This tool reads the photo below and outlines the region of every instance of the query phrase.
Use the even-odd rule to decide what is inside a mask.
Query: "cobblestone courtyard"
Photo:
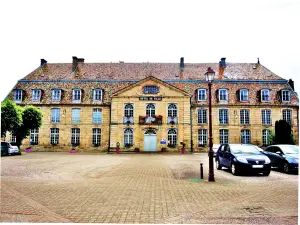
[[[89,222],[100,223],[190,223],[207,224],[211,223],[230,224],[297,224],[298,216],[298,174],[287,175],[277,171],[272,171],[269,177],[257,175],[235,177],[225,170],[219,171],[215,170],[216,183],[198,180],[200,163],[204,163],[204,180],[207,179],[208,169],[208,158],[206,153],[192,154],[108,154],[58,153],[24,153],[20,156],[1,157],[1,222],[76,222],[85,223]]]

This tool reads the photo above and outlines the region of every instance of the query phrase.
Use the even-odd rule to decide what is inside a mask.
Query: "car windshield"
[[[253,146],[248,146],[236,145],[238,146],[233,145],[231,146],[230,147],[230,148],[232,152],[233,153],[237,153],[237,154],[241,153],[246,154],[260,154],[260,151],[258,150]]]
[[[280,147],[284,154],[298,154],[299,152],[299,147],[297,146],[292,145],[288,146],[280,146]]]

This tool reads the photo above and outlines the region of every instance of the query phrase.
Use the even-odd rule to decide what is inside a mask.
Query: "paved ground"
[[[268,178],[260,175],[234,177],[227,170],[215,171],[216,183],[210,183],[206,181],[208,172],[208,159],[207,154],[126,154],[108,154],[58,153],[24,153],[20,156],[1,157],[1,213],[0,222],[76,222],[84,223],[88,222],[103,223],[153,223],[242,224],[297,224],[298,216],[298,174],[287,175],[273,170]],[[199,180],[199,163],[204,163],[204,181]]]

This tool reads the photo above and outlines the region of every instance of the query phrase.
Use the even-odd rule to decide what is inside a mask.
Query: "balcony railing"
[[[139,124],[142,125],[152,124],[155,125],[162,125],[162,116],[158,115],[159,116],[153,115],[155,116],[139,116]]]
[[[167,123],[170,124],[178,124],[178,117],[170,116],[171,117],[167,117]]]
[[[134,117],[123,116],[125,117],[123,118],[124,124],[129,124],[127,125],[132,124],[134,123]]]

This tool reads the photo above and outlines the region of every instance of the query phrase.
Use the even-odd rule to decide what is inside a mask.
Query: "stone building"
[[[288,81],[273,73],[258,62],[254,63],[227,63],[225,57],[218,63],[185,63],[183,58],[177,63],[85,63],[83,58],[73,57],[73,63],[48,63],[43,58],[39,67],[19,81],[7,96],[21,106],[30,104],[40,108],[43,115],[43,122],[40,130],[32,130],[29,138],[23,141],[23,146],[31,145],[34,151],[67,151],[73,146],[82,151],[114,151],[119,143],[121,151],[137,150],[142,151],[179,151],[183,142],[188,151],[207,151],[208,137],[208,85],[205,79],[205,73],[208,67],[212,68],[216,73],[212,86],[212,111],[213,143],[249,143],[262,146],[268,144],[268,136],[274,128],[276,120],[285,119],[292,125],[293,134],[298,144],[298,119],[299,101],[293,87],[293,81]]]

